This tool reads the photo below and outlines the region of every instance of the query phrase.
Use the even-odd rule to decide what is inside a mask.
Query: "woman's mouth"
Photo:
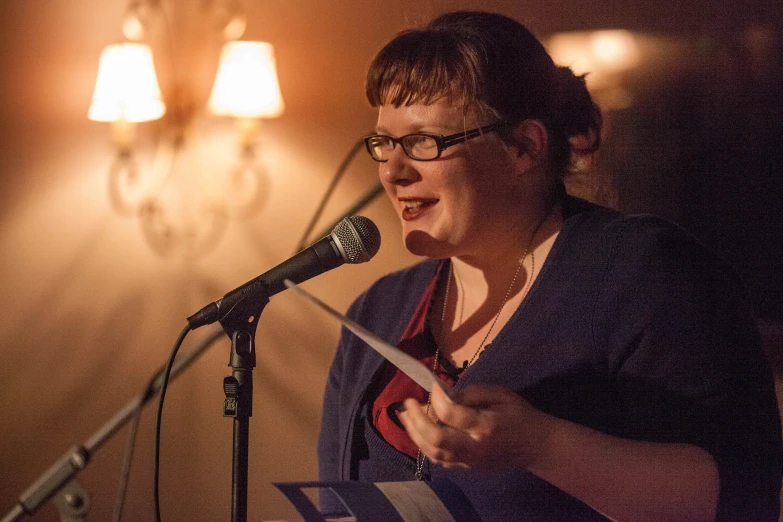
[[[436,199],[418,199],[414,200],[406,200],[402,201],[403,205],[402,214],[402,219],[407,221],[416,219],[439,201]]]

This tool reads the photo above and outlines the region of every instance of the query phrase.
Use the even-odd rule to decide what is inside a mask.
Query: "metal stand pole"
[[[242,300],[227,313],[219,322],[232,342],[231,355],[229,364],[232,368],[232,375],[224,378],[223,387],[226,398],[224,402],[224,416],[234,418],[233,437],[232,485],[232,522],[247,522],[248,461],[249,445],[249,420],[252,415],[253,393],[253,370],[256,364],[255,335],[260,315],[269,300],[265,294],[259,296],[257,290],[251,299]]]
[[[232,335],[231,365],[233,369],[232,375],[224,378],[223,386],[226,397],[224,404],[224,416],[234,418],[233,435],[232,490],[232,515],[231,520],[235,522],[245,522],[247,518],[248,460],[249,446],[249,419],[252,415],[253,383],[253,376],[252,371],[255,366],[255,351],[253,347],[253,336],[249,332],[239,331]]]

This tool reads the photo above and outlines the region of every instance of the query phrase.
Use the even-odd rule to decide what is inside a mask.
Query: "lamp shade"
[[[271,44],[264,42],[234,41],[225,44],[222,50],[217,74],[209,102],[209,108],[214,114],[244,118],[273,118],[281,115],[284,110],[284,104],[279,86],[273,48]]]
[[[134,43],[108,45],[101,55],[95,89],[88,116],[93,121],[113,121],[124,120],[138,122],[158,119],[166,112],[154,68],[151,49],[147,45]]]

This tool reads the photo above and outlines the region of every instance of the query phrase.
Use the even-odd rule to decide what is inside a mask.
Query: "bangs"
[[[485,66],[472,50],[448,33],[439,31],[409,31],[401,34],[378,54],[372,63],[367,74],[366,95],[369,102],[373,107],[390,104],[397,107],[419,103],[429,104],[445,97],[450,103],[463,102],[465,109],[483,99],[484,87],[479,80]]]

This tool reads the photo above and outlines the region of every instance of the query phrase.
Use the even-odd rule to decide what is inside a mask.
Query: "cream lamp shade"
[[[91,105],[87,115],[93,121],[119,121],[140,122],[158,119],[166,112],[154,68],[151,49],[147,45],[135,43],[122,43],[107,46],[100,57],[98,75]]]
[[[209,108],[214,114],[248,119],[273,118],[281,115],[284,110],[284,104],[279,86],[273,48],[271,44],[265,42],[243,41],[235,41],[224,44],[215,81],[209,101]]]

